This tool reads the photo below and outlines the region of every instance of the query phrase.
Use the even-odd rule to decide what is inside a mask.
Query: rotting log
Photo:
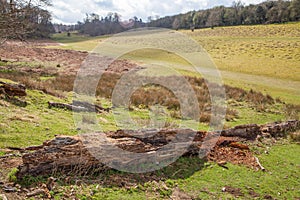
[[[222,136],[227,137],[238,137],[245,138],[251,140],[252,140],[256,138],[260,130],[260,126],[256,124],[251,124],[249,125],[240,125],[230,129],[224,130],[221,133]]]
[[[0,94],[2,94],[6,95],[10,97],[19,96],[17,97],[22,97],[27,95],[26,91],[26,87],[22,84],[17,84],[7,83],[0,81]]]
[[[179,141],[186,141],[185,136],[192,132],[195,134],[192,141],[183,156],[198,155],[200,150],[208,149],[207,158],[214,161],[218,161],[218,158],[230,162],[234,160],[225,160],[218,151],[231,152],[240,157],[235,160],[244,160],[242,156],[253,158],[253,163],[258,167],[254,157],[249,149],[242,145],[236,145],[240,142],[251,139],[268,132],[272,135],[277,136],[286,135],[286,133],[300,129],[300,122],[296,120],[279,123],[275,123],[264,125],[248,125],[240,126],[230,129],[221,132],[221,136],[217,133],[198,131],[197,132],[187,129],[155,130],[125,131],[120,130],[115,132],[99,133],[91,134],[96,137],[105,136],[106,142],[98,144],[96,140],[92,140],[98,149],[109,147],[108,143],[128,152],[143,153],[150,153],[159,150],[172,141],[182,137]],[[54,173],[60,171],[74,173],[86,173],[104,170],[108,168],[91,154],[91,151],[87,148],[86,143],[80,136],[57,136],[54,140],[46,141],[42,145],[35,147],[27,147],[24,151],[35,150],[22,155],[23,164],[20,167],[17,175],[19,179],[25,175],[32,175],[34,176]],[[211,153],[209,148],[211,148],[209,144],[214,144]],[[167,150],[171,153],[176,150],[171,148]],[[180,142],[177,146],[187,145]]]
[[[260,125],[260,130],[259,130],[262,134],[267,133],[271,135],[271,137],[283,137],[287,134],[285,133],[294,132],[300,129],[300,121],[298,120],[291,120],[289,121],[283,122],[279,122],[271,123],[261,126]]]
[[[108,108],[104,108],[101,106],[94,104],[90,104],[92,103],[84,102],[75,100],[74,99],[72,104],[75,106],[83,107],[88,109],[88,110],[92,112],[95,111],[100,113],[103,112],[108,112],[111,110]]]
[[[94,112],[98,113],[109,112],[109,108],[104,108],[98,105],[91,104],[87,102],[73,101],[73,103],[71,104],[60,103],[52,102],[48,102],[48,106],[51,110],[52,107],[57,108],[65,109],[70,110],[76,112]]]

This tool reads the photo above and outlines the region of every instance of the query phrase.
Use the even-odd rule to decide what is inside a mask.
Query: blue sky
[[[70,24],[77,23],[77,21],[82,21],[86,13],[96,13],[102,16],[106,16],[108,12],[116,12],[120,14],[123,20],[127,20],[135,16],[142,18],[145,22],[148,16],[156,16],[156,15],[161,17],[180,13],[184,13],[192,10],[196,10],[210,8],[219,5],[223,5],[228,6],[232,5],[233,0],[139,0],[141,1],[133,0],[52,0],[53,7],[49,8],[53,15],[53,22],[58,23]],[[262,2],[264,0],[242,0],[243,3],[248,4],[253,3],[253,4]]]

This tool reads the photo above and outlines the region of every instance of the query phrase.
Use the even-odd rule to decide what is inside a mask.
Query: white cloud
[[[102,16],[106,16],[108,12],[116,12],[120,14],[123,20],[131,18],[134,16],[141,18],[145,21],[148,16],[152,16],[157,15],[162,17],[163,16],[172,15],[180,13],[184,13],[193,10],[197,10],[204,9],[219,5],[223,5],[228,6],[232,4],[233,0],[165,0],[139,0],[141,1],[133,0],[52,0],[54,6],[49,9],[53,15],[53,21],[56,23],[67,23],[65,24],[77,23],[77,21],[82,21],[86,13],[96,13]],[[264,0],[245,0],[241,1],[247,4],[254,3],[259,3]]]

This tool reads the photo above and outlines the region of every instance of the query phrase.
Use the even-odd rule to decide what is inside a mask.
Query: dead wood
[[[93,104],[86,102],[79,101],[73,100],[73,103],[71,103],[75,106],[78,106],[86,108],[90,110],[91,111],[95,111],[100,113],[103,112],[108,112],[111,110],[108,108],[104,108],[101,106],[94,104]]]
[[[242,160],[247,159],[252,160],[251,165],[259,166],[262,170],[264,169],[257,158],[255,160],[248,146],[239,143],[249,136],[251,139],[255,136],[262,135],[266,130],[273,135],[280,135],[285,134],[290,131],[300,130],[300,121],[289,121],[287,122],[277,123],[258,126],[259,125],[239,126],[228,130],[222,131],[222,136],[220,137],[215,133],[199,131],[194,131],[189,129],[153,130],[125,131],[120,130],[115,132],[101,133],[94,133],[90,135],[93,140],[87,142],[92,144],[93,148],[86,146],[87,141],[79,136],[57,136],[54,140],[46,141],[40,146],[26,148],[35,151],[27,153],[22,156],[23,164],[19,167],[19,171],[17,175],[20,178],[26,175],[48,175],[60,171],[77,174],[79,173],[100,172],[108,167],[92,155],[90,150],[96,148],[105,156],[102,151],[113,146],[120,148],[128,152],[142,153],[146,153],[150,154],[164,147],[172,141],[180,141],[176,145],[166,149],[166,152],[171,154],[187,144],[181,141],[189,141],[191,136],[193,140],[186,151],[182,156],[198,156],[200,151],[204,150],[208,159],[218,162],[223,161],[230,162],[236,160],[238,164]],[[222,154],[227,152],[232,153],[235,157],[231,159]],[[112,161],[131,163],[132,160],[116,160],[112,157]],[[104,142],[101,138],[107,138]]]
[[[52,107],[57,108],[65,109],[70,110],[76,112],[94,112],[98,113],[109,112],[109,110],[108,108],[104,108],[98,105],[91,104],[87,102],[75,101],[74,100],[72,104],[58,103],[52,102],[48,102],[48,106],[51,110]]]
[[[26,87],[24,85],[20,84],[15,84],[7,83],[0,81],[0,94],[2,94],[6,95],[10,97],[19,96],[17,97],[22,97],[27,95],[26,92]]]
[[[255,159],[258,165],[262,171],[265,171],[265,169],[262,165],[257,157],[255,157]]]

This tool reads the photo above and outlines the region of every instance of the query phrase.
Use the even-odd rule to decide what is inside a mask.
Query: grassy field
[[[274,96],[280,97],[289,102],[295,103],[299,103],[300,61],[300,23],[292,23],[290,24],[281,25],[249,26],[223,27],[212,29],[197,30],[193,33],[189,32],[184,32],[195,40],[207,50],[220,70],[226,83],[241,87],[252,88],[269,93]],[[247,77],[239,76],[239,74],[247,74]],[[240,77],[240,79],[234,78],[235,77]],[[236,76],[234,72],[238,72]]]
[[[143,177],[136,175],[114,172],[108,172],[99,177],[93,177],[89,179],[90,184],[66,186],[54,192],[54,199],[69,198],[73,193],[77,193],[76,197],[80,199],[116,199],[120,200],[139,199],[169,199],[174,190],[180,191],[184,195],[194,199],[265,199],[269,198],[284,199],[294,199],[299,197],[299,190],[300,184],[298,180],[299,176],[297,165],[293,164],[299,150],[299,145],[287,145],[283,143],[275,146],[270,150],[269,154],[262,153],[259,157],[264,164],[268,171],[267,172],[255,171],[246,167],[228,164],[228,170],[224,169],[213,163],[204,163],[200,160],[196,158],[191,159],[181,158],[175,163],[162,170],[155,172],[151,174],[147,174]],[[134,187],[123,188],[117,187],[119,183],[114,181],[116,173],[124,180],[130,179],[131,183]],[[108,177],[111,179],[109,187],[103,187],[98,183],[106,179],[103,177]],[[225,187],[229,187],[238,192],[233,195],[221,190]],[[149,175],[155,179],[160,176],[162,180],[145,181]],[[179,170],[182,170],[178,173],[173,173]],[[81,180],[86,180],[82,176]]]
[[[274,140],[270,139],[250,145],[252,153],[259,158],[266,171],[257,171],[248,167],[240,165],[227,164],[228,169],[223,168],[212,162],[205,162],[196,157],[186,158],[181,158],[170,166],[156,172],[143,174],[129,174],[112,170],[106,171],[96,176],[79,176],[71,177],[71,181],[66,181],[67,175],[63,174],[57,178],[57,187],[50,193],[54,199],[139,199],[170,199],[175,190],[182,195],[187,195],[192,199],[300,199],[299,169],[300,165],[300,144],[287,139]],[[195,32],[181,31],[195,40],[208,52],[220,70],[225,83],[229,85],[270,94],[274,99],[278,97],[288,103],[299,104],[300,72],[300,22],[282,25],[270,25],[227,27],[219,27],[212,29],[195,30]],[[0,156],[6,156],[8,147],[23,147],[42,144],[46,140],[52,139],[56,135],[78,135],[79,131],[75,124],[72,112],[62,109],[48,108],[48,101],[67,103],[72,101],[72,91],[57,91],[58,95],[62,92],[64,97],[56,97],[38,90],[28,89],[26,100],[29,104],[25,107],[17,106],[0,98]],[[234,118],[226,121],[225,127],[231,127],[242,124],[264,124],[270,122],[286,120],[291,117],[290,113],[285,113],[286,103],[275,100],[272,104],[254,104],[255,98],[260,95],[254,92],[254,100],[245,99],[239,100],[232,98],[227,100],[228,108],[238,112]],[[186,76],[200,76],[193,72],[188,62],[176,55],[169,52],[147,49],[131,52],[121,57],[143,64],[151,64],[169,66]],[[80,51],[91,51],[109,36],[104,36],[93,38],[79,35],[75,33],[70,37],[64,33],[53,35],[53,39],[61,45],[46,47],[53,48],[70,49]],[[147,126],[150,118],[148,105],[133,105],[130,109],[130,116],[140,124]],[[98,123],[104,131],[113,131],[119,128],[115,121],[115,117],[111,112],[97,115]],[[47,181],[44,177],[28,177],[18,183],[24,186],[29,186],[33,187]],[[167,113],[163,118],[166,127],[178,127],[179,118],[174,118]],[[60,84],[54,75],[50,77],[39,77],[40,88],[49,87],[49,83],[44,86],[40,83],[53,80]],[[98,96],[97,102],[107,108],[112,106],[111,100]],[[0,169],[0,181],[7,181],[8,177],[7,170]],[[209,129],[207,124],[201,123],[199,129]],[[224,188],[230,188],[233,192],[223,192]],[[7,75],[11,72],[5,70],[0,72]],[[0,81],[10,82],[10,80],[0,78]]]
[[[207,51],[220,71],[223,79],[226,84],[244,88],[257,90],[280,98],[289,103],[299,104],[300,92],[299,93],[300,83],[300,23],[288,23],[290,24],[278,25],[237,26],[235,27],[219,27],[212,29],[201,29],[194,32],[188,31],[180,31],[193,39]],[[130,59],[141,63],[165,65],[178,69],[183,73],[188,74],[191,66],[183,59],[178,56],[168,52],[159,50],[144,49],[132,52],[123,56],[123,58]],[[105,37],[94,38],[82,37],[75,35],[69,38],[64,34],[53,35],[53,39],[64,45],[59,48],[92,51]]]
[[[59,43],[61,49],[68,49],[80,51],[90,51],[99,43],[103,40],[107,38],[108,36],[91,37],[79,35],[76,33],[71,33],[71,37],[68,37],[66,33],[63,33],[59,34],[54,34],[52,37],[52,39]],[[50,46],[47,48],[57,48],[57,46]]]

